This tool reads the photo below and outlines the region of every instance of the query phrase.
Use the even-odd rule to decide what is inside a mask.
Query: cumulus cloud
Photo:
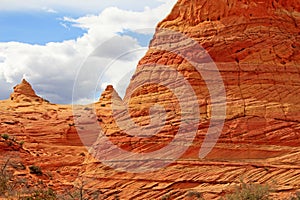
[[[126,30],[143,33],[153,32],[155,25],[169,13],[176,0],[171,1],[163,1],[163,4],[155,8],[147,8],[142,11],[135,11],[125,10],[115,7],[111,7],[104,9],[99,15],[88,15],[75,19],[65,17],[64,21],[87,31],[83,36],[75,39],[62,42],[52,42],[45,45],[33,45],[16,42],[0,43],[0,70],[1,98],[8,98],[11,88],[25,78],[29,80],[38,94],[55,103],[71,103],[73,88],[75,77],[79,78],[80,84],[74,99],[78,103],[93,101],[97,83],[100,89],[104,82],[109,83],[118,84],[118,79],[122,79],[123,75],[135,68],[138,61],[145,53],[146,49],[142,49],[137,40],[131,36],[118,35]],[[43,8],[53,8],[56,12],[56,8],[52,5],[59,5],[69,1],[48,1],[50,5],[42,5]],[[0,11],[5,4],[12,5],[14,0],[4,0],[0,6]],[[82,69],[78,77],[78,71],[86,66],[89,67],[83,70]],[[81,6],[87,2],[77,1]],[[41,1],[28,0],[36,3]],[[124,52],[128,52],[126,55],[121,56]],[[30,3],[26,0],[26,5]],[[71,4],[76,4],[73,0]],[[106,69],[110,65],[110,70]],[[102,79],[99,83],[100,76]]]

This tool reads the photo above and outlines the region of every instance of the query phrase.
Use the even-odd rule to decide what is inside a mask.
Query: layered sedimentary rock
[[[76,131],[72,127],[74,127],[71,106],[67,105],[60,105],[52,104],[37,95],[30,84],[24,78],[21,83],[14,87],[14,90],[10,96],[10,100],[1,101],[2,107],[1,121],[3,133],[12,133],[26,137],[34,136],[34,140],[44,141],[42,139],[53,140],[57,143],[68,143],[77,145],[81,143]],[[17,125],[12,130],[10,129],[11,125]]]
[[[46,101],[45,100],[38,96],[32,88],[32,87],[24,78],[21,83],[17,85],[13,88],[14,90],[12,94],[11,93],[10,98],[12,101],[19,102],[36,102],[40,103],[44,101]]]
[[[85,188],[92,191],[100,191],[101,197],[111,199],[159,199],[165,196],[174,199],[187,199],[190,192],[195,191],[203,194],[204,199],[218,199],[235,188],[241,181],[267,184],[271,187],[273,199],[286,199],[300,189],[300,162],[299,90],[300,84],[300,28],[300,6],[297,0],[278,1],[274,0],[265,1],[209,0],[179,0],[169,15],[159,25],[146,55],[141,59],[123,101],[112,86],[108,86],[97,103],[93,105],[74,107],[75,114],[79,109],[80,115],[73,116],[71,106],[50,104],[39,99],[25,81],[14,89],[11,100],[0,101],[0,131],[25,141],[21,149],[17,146],[10,147],[0,138],[1,152],[13,152],[27,168],[16,173],[31,179],[42,179],[28,174],[28,165],[40,165],[45,173],[52,173],[42,177],[44,183],[60,192],[65,188],[69,188],[80,179],[86,182]],[[177,134],[184,117],[188,116],[183,111],[182,105],[197,111],[198,115],[186,119],[186,123],[199,117],[199,122],[183,127],[188,131],[196,128],[195,140],[188,133],[186,139],[193,139],[187,150],[172,164],[152,172],[140,173],[120,172],[89,155],[82,142],[88,147],[93,147],[90,152],[97,152],[97,147],[108,145],[101,140],[105,135],[112,144],[128,152],[133,152],[141,155],[157,151],[169,145]],[[212,122],[212,108],[224,107],[222,99],[213,100],[211,95],[221,90],[213,85],[220,81],[214,77],[219,74],[224,85],[226,102],[226,108],[224,118],[225,122],[216,145],[208,155],[200,159],[199,152]],[[120,162],[120,154],[110,154],[111,162]],[[189,61],[199,61],[203,70],[203,74],[195,69],[195,64]],[[193,93],[185,92],[186,84],[192,89]],[[184,94],[180,100],[176,92]],[[98,138],[98,129],[104,134]],[[149,130],[156,135],[146,135]],[[179,147],[188,144],[179,142]],[[116,153],[108,149],[103,149],[107,152]],[[158,163],[165,161],[160,157]],[[134,163],[137,169],[140,163]],[[210,76],[204,77],[206,71]],[[200,49],[194,42],[202,46]],[[162,107],[152,107],[158,104]]]
[[[189,105],[192,93],[185,93],[186,99],[180,102],[169,87],[180,89],[186,84],[175,77],[175,81],[166,85],[158,82],[173,78],[168,68],[179,72],[193,89],[198,100],[197,104],[190,104],[198,107],[200,120],[196,138],[190,148],[180,158],[184,160],[195,159],[201,167],[197,166],[196,162],[186,162],[182,166],[188,166],[191,178],[185,177],[185,172],[175,169],[182,168],[181,163],[163,170],[164,176],[171,183],[164,190],[173,189],[176,198],[184,197],[185,188],[194,189],[207,193],[209,199],[220,195],[237,183],[240,178],[249,181],[273,185],[276,192],[293,191],[298,190],[298,164],[294,163],[282,171],[278,169],[292,160],[297,160],[299,153],[299,131],[300,109],[299,105],[300,81],[300,42],[299,27],[300,23],[299,2],[295,1],[228,1],[182,0],[177,2],[171,13],[158,26],[148,52],[141,60],[132,78],[123,102],[123,107],[113,106],[114,101],[109,94],[116,93],[112,88],[108,89],[102,97],[102,107],[98,113],[99,118],[105,117],[105,121],[100,123],[106,134],[117,145],[122,149],[135,152],[144,153],[155,151],[168,145],[176,134],[180,126],[182,115],[179,105],[183,103]],[[199,152],[211,123],[213,106],[211,93],[218,92],[219,87],[214,90],[208,90],[208,84],[214,85],[216,72],[211,65],[216,65],[223,81],[226,94],[226,109],[225,122],[218,142],[214,148],[203,160],[199,161]],[[163,128],[151,139],[139,137],[126,136],[126,126],[119,126],[124,122],[128,122],[125,109],[128,105],[128,113],[132,121],[143,127],[151,125],[151,107],[156,104],[162,105],[166,111],[166,121]],[[205,71],[212,73],[209,77],[205,77],[195,69],[195,64],[189,61],[198,61],[202,64]],[[212,180],[207,181],[212,174],[198,171],[202,169],[203,165],[209,165],[206,169],[219,174]],[[151,181],[155,186],[148,186],[154,190],[161,180],[155,178]],[[194,48],[194,41],[201,45],[202,49],[198,50]],[[176,177],[170,181],[167,177],[178,172]],[[238,172],[231,174],[233,165]],[[175,190],[171,185],[178,185]],[[149,126],[150,130],[157,127]],[[218,172],[222,166],[227,166]],[[149,198],[144,192],[144,198]],[[218,164],[214,161],[223,161]]]
[[[71,186],[78,176],[78,170],[83,162],[85,153],[87,155],[86,149],[82,144],[80,139],[74,126],[71,106],[67,105],[60,105],[52,104],[40,97],[36,95],[30,84],[25,80],[15,87],[10,99],[0,101],[0,133],[8,136],[9,140],[0,139],[1,152],[0,161],[1,168],[4,163],[8,163],[7,168],[9,172],[13,172],[13,176],[12,180],[24,180],[22,184],[17,184],[13,192],[19,189],[24,192],[29,188],[32,189],[52,187],[55,191],[62,191]],[[30,173],[29,167],[33,165],[40,167],[43,174],[39,176]]]
[[[219,145],[237,144],[250,145],[267,145],[292,146],[298,146],[298,141],[300,113],[299,94],[300,90],[299,67],[300,58],[299,29],[299,3],[295,1],[196,1],[183,1],[177,3],[168,17],[159,24],[147,54],[141,60],[128,88],[123,104],[128,106],[130,118],[137,124],[144,126],[150,125],[150,108],[157,103],[165,107],[167,122],[158,135],[162,136],[150,140],[138,138],[142,147],[137,148],[142,152],[147,152],[148,148],[154,150],[149,144],[155,140],[169,142],[179,129],[182,115],[180,108],[180,103],[193,107],[199,107],[200,114],[199,127],[195,144],[194,151],[190,151],[190,156],[197,157],[197,153],[207,132],[212,116],[212,107],[225,106],[212,104],[212,93],[218,93],[219,85],[215,85],[217,73],[210,67],[215,64],[224,83],[226,103],[225,125],[220,137]],[[121,123],[114,123],[114,120],[129,123],[128,116],[124,117],[124,109],[116,108],[122,114],[112,115],[107,130],[111,136],[123,132],[122,127],[118,127]],[[222,158],[235,156],[243,158],[260,158],[262,149],[247,151],[236,151],[236,147],[232,146],[233,150],[228,149],[225,153],[221,153]],[[199,101],[191,103],[191,97],[194,93],[185,93],[186,99],[178,100],[169,87],[173,87],[182,92],[181,88],[186,84],[190,85]],[[189,61],[194,59],[202,64],[209,77],[204,77]],[[189,82],[183,82],[177,77],[173,80],[169,68],[178,72]],[[196,42],[201,45],[200,51],[194,48],[192,42]],[[160,85],[159,81],[169,80],[174,81],[166,85]],[[209,90],[208,84],[217,89]],[[218,154],[212,153],[213,158]],[[280,150],[275,155],[280,154]]]
[[[164,29],[169,29],[183,33],[188,37],[198,41],[209,54],[220,70],[226,90],[227,104],[227,119],[245,116],[257,116],[265,118],[275,118],[286,120],[299,121],[299,82],[299,22],[299,2],[266,1],[179,1],[175,6],[171,14],[159,24],[158,29],[150,45],[155,47],[159,44],[179,45],[172,35],[166,36]],[[196,86],[196,93],[199,99],[209,99],[209,94],[204,90],[205,84],[202,78],[197,75],[196,71],[191,70],[192,66],[185,60],[174,57],[171,53],[158,51],[154,49],[150,49],[146,56],[140,62],[140,66],[152,62],[165,65],[170,65],[183,73],[192,85]],[[132,82],[138,82],[142,77],[139,68]]]

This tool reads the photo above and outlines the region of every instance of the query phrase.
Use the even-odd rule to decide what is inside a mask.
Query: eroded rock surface
[[[3,140],[0,141],[2,152],[16,151],[25,166],[33,164],[39,165],[47,172],[51,172],[54,178],[44,177],[45,182],[59,191],[69,187],[81,178],[86,181],[86,189],[100,191],[103,198],[113,199],[118,196],[122,199],[161,199],[165,194],[175,199],[184,199],[191,190],[202,193],[205,199],[218,199],[239,184],[241,179],[247,182],[253,182],[271,185],[274,199],[286,199],[300,188],[300,150],[299,146],[300,122],[300,5],[298,0],[278,1],[274,0],[264,1],[255,0],[251,1],[223,0],[179,0],[169,15],[159,25],[146,55],[140,60],[123,102],[111,85],[106,88],[96,105],[79,106],[74,109],[83,110],[79,124],[75,123],[71,106],[50,104],[37,96],[26,81],[16,87],[11,100],[0,101],[0,131],[25,141],[23,149],[7,147]],[[102,143],[93,132],[98,125],[111,142],[124,150],[139,153],[147,153],[156,151],[170,144],[180,127],[182,115],[180,103],[190,106],[196,106],[199,110],[199,123],[191,125],[197,127],[196,137],[189,149],[174,163],[157,171],[139,174],[135,173],[119,172],[106,166],[88,154],[77,133],[79,128],[83,142],[89,147],[96,147]],[[211,122],[211,96],[206,84],[214,84],[214,73],[206,81],[187,59],[168,49],[176,49],[187,50],[186,57],[197,58],[209,72],[212,60],[217,67],[224,83],[226,94],[226,109],[225,122],[218,142],[214,148],[204,159],[200,159],[198,154]],[[129,108],[129,118],[136,124],[146,127],[151,123],[151,107],[158,103],[166,110],[165,116],[166,121],[157,134],[149,138],[128,136],[125,129],[115,121],[128,122],[125,106]],[[167,70],[161,70],[160,66],[166,66],[180,73],[192,88],[197,98],[197,103],[191,103],[191,93],[186,93],[186,99],[181,103],[167,85],[145,84],[144,80],[149,78],[153,81],[166,80],[171,77]],[[199,44],[208,52],[190,51],[190,43],[165,30],[181,33]],[[178,80],[174,81],[177,89],[187,84]],[[149,130],[156,130],[157,126],[149,126]],[[118,154],[111,158],[118,161]],[[26,177],[34,177],[24,171]],[[160,114],[154,110],[154,116]],[[111,100],[114,95],[116,100]]]
[[[299,153],[299,122],[300,58],[299,27],[300,23],[299,2],[295,1],[230,1],[182,0],[177,3],[168,17],[159,24],[147,54],[141,59],[129,86],[123,103],[128,106],[131,119],[138,124],[146,126],[150,123],[149,110],[154,104],[158,103],[163,106],[167,112],[167,121],[162,130],[151,140],[129,137],[118,140],[116,136],[123,132],[114,120],[127,120],[124,114],[109,117],[112,113],[102,112],[108,124],[104,122],[102,125],[110,138],[123,149],[145,153],[153,151],[168,145],[180,127],[180,114],[179,104],[171,90],[161,85],[155,84],[157,80],[172,78],[167,70],[161,69],[161,66],[166,66],[180,72],[193,88],[198,100],[201,120],[195,141],[186,153],[181,157],[182,161],[160,171],[165,178],[157,178],[151,179],[150,191],[155,191],[159,185],[164,184],[156,197],[169,190],[175,198],[179,199],[185,196],[185,191],[194,189],[204,193],[207,199],[217,198],[238,183],[240,179],[270,185],[281,195],[273,198],[286,198],[284,192],[293,192],[298,189],[300,180],[297,175],[300,171],[297,160]],[[204,160],[199,160],[198,154],[209,127],[211,117],[211,96],[206,84],[214,84],[214,74],[205,81],[201,75],[186,58],[197,58],[209,72],[212,60],[218,68],[225,86],[226,94],[226,120],[218,142],[212,152]],[[202,51],[191,51],[190,39],[199,43],[209,54],[210,58]],[[112,103],[106,99],[104,107],[118,111],[118,107],[113,108]],[[145,192],[137,192],[143,198],[149,198],[154,194]],[[174,83],[178,89],[185,84],[177,79]],[[191,93],[187,93],[185,104],[189,105]],[[180,49],[184,56],[176,54],[176,49]],[[154,84],[145,84],[147,79],[151,80]],[[186,35],[177,37],[178,32]],[[131,187],[135,188],[135,181]],[[104,96],[108,98],[107,91]]]

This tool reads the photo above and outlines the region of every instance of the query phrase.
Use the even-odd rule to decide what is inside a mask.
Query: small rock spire
[[[14,89],[13,93],[10,95],[10,99],[17,102],[23,102],[21,101],[31,102],[35,101],[36,102],[42,102],[43,100],[42,98],[37,95],[36,94],[29,82],[25,79],[23,79],[20,84],[16,85],[13,89]]]

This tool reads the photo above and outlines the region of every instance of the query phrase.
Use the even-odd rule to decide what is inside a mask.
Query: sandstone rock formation
[[[35,188],[38,184],[41,187],[51,187],[57,191],[62,191],[71,186],[78,176],[78,170],[84,159],[84,155],[87,154],[86,149],[82,144],[77,132],[73,130],[73,119],[71,106],[67,105],[59,105],[51,104],[42,98],[36,95],[30,84],[25,79],[20,84],[15,87],[10,99],[0,101],[0,133],[8,135],[10,139],[6,141],[0,138],[1,153],[0,166],[4,163],[9,160],[8,169],[14,172],[14,178],[21,180],[25,180],[29,187]],[[29,167],[33,165],[42,168],[43,176],[38,176],[29,173]],[[17,165],[23,166],[20,169],[15,167]],[[43,184],[39,184],[42,180]]]
[[[181,73],[193,88],[197,96],[201,119],[196,139],[193,144],[180,159],[198,159],[198,154],[210,124],[211,117],[211,95],[207,87],[207,82],[184,56],[177,54],[176,48],[189,53],[191,58],[199,58],[209,72],[212,60],[216,64],[223,79],[226,92],[226,121],[217,144],[211,153],[203,160],[195,162],[202,166],[197,168],[194,162],[179,163],[161,171],[165,177],[170,177],[172,173],[177,173],[176,179],[165,179],[171,183],[163,189],[173,191],[177,199],[181,197],[183,189],[194,189],[206,193],[208,199],[221,195],[226,189],[231,188],[237,183],[239,178],[260,183],[275,185],[273,190],[280,192],[297,190],[299,181],[297,176],[299,172],[296,162],[280,172],[280,167],[299,157],[299,122],[300,118],[299,95],[300,86],[299,71],[300,58],[299,27],[300,23],[299,2],[295,1],[234,1],[179,0],[169,16],[159,24],[147,54],[142,58],[130,83],[123,103],[128,106],[131,119],[138,124],[146,126],[150,123],[149,110],[154,104],[158,103],[163,106],[167,112],[167,121],[163,129],[151,140],[124,136],[119,141],[116,136],[126,131],[118,126],[116,120],[126,122],[127,118],[117,106],[114,111],[122,113],[112,116],[113,113],[104,112],[106,121],[101,125],[107,134],[121,148],[142,153],[151,152],[168,145],[179,128],[181,114],[174,96],[168,88],[157,84],[145,84],[145,79],[149,79],[155,82],[157,78],[161,80],[171,77],[168,71],[159,69],[159,65],[167,66]],[[207,51],[211,59],[204,53],[189,51],[189,41],[186,37],[196,41]],[[162,180],[154,178],[151,183],[156,182],[152,187],[153,191]],[[102,107],[113,109],[112,100]],[[185,103],[189,103],[191,94],[187,94]],[[184,166],[188,171],[175,170]],[[182,82],[176,81],[177,87],[182,87]],[[142,193],[143,198],[150,198],[147,193]],[[177,32],[183,33],[185,37],[178,37]],[[214,80],[213,74],[210,78],[212,85]],[[106,91],[104,96],[109,96]],[[204,170],[203,165],[208,166]]]
[[[14,87],[14,92],[10,95],[10,99],[13,101],[18,102],[22,101],[25,102],[36,102],[40,103],[44,101],[41,97],[37,96],[34,90],[33,90],[31,85],[24,79],[23,78],[22,82]]]
[[[240,180],[270,185],[273,191],[272,198],[277,199],[286,199],[300,188],[300,150],[299,146],[300,138],[300,97],[300,3],[296,0],[241,1],[233,0],[179,0],[169,15],[159,25],[147,53],[141,60],[127,90],[123,102],[112,86],[108,86],[95,105],[79,106],[73,109],[82,113],[74,117],[71,106],[50,104],[39,98],[25,80],[16,87],[11,100],[0,101],[0,131],[25,142],[22,148],[9,147],[4,140],[0,139],[1,155],[11,151],[18,159],[13,162],[21,162],[27,167],[32,164],[40,166],[46,175],[40,178],[29,174],[27,170],[16,170],[16,174],[29,179],[32,183],[36,180],[42,179],[45,184],[61,192],[83,179],[89,192],[100,191],[103,198],[113,199],[117,196],[121,199],[160,199],[167,194],[173,199],[185,199],[190,191],[196,191],[203,194],[204,199],[218,199],[239,184]],[[143,155],[161,149],[170,144],[180,128],[184,114],[180,102],[199,111],[200,122],[184,128],[197,129],[196,136],[185,153],[172,164],[156,171],[144,173],[120,172],[108,167],[88,154],[82,142],[97,153],[97,147],[106,145],[96,133],[99,127],[112,143],[121,149]],[[226,109],[225,122],[218,142],[212,151],[204,158],[198,158],[203,141],[212,122],[212,103],[211,92],[218,92],[219,87],[209,91],[207,83],[214,84],[216,72],[211,70],[212,60],[218,69],[223,81],[226,94]],[[171,76],[172,71],[160,68],[165,66],[180,73],[192,88],[197,98],[197,103],[192,101],[192,93],[183,93],[187,96],[180,101],[168,86],[173,84],[158,84],[157,81],[175,78],[174,85],[180,91],[187,84],[179,81],[178,76]],[[199,73],[186,57],[198,60],[203,63],[203,69],[211,73],[208,78]],[[151,137],[144,137],[128,119],[143,128],[159,131]],[[207,51],[191,51],[190,41],[185,38],[193,39]],[[119,162],[117,154],[111,149],[103,149],[112,155],[112,162]],[[157,129],[155,122],[165,118],[167,122]],[[138,137],[130,136],[126,133],[133,128]],[[162,106],[156,109],[149,109],[158,103]],[[150,78],[152,82],[146,84],[145,80]],[[163,106],[167,113],[160,113]],[[178,37],[177,33],[182,33],[185,37]],[[178,56],[178,48],[183,54]],[[179,143],[179,147],[186,143]]]

